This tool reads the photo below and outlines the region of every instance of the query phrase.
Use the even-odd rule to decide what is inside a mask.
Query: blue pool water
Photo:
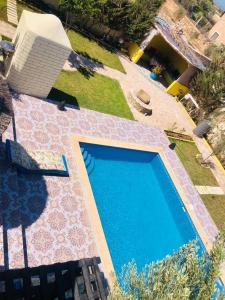
[[[175,188],[159,155],[155,153],[138,151],[81,143],[81,147],[85,162],[86,163],[90,181],[103,228],[116,273],[119,274],[123,265],[135,258],[138,268],[142,268],[145,264],[155,260],[161,259],[189,241],[197,237],[197,233],[191,221]]]

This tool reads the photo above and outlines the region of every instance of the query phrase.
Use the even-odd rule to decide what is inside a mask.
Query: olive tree
[[[217,108],[223,106],[225,102],[225,46],[220,46],[215,49],[213,55],[211,63],[206,67],[204,71],[200,72],[194,77],[190,83],[190,91],[198,103],[200,108],[200,112],[199,119],[201,119],[209,114]]]
[[[80,0],[60,0],[59,3],[60,8],[65,12],[66,18],[66,26],[70,25],[70,20],[72,16],[77,16],[81,17],[82,16],[93,17],[97,15],[100,11],[101,7],[107,0],[84,0],[86,1]]]
[[[135,261],[131,262],[123,268],[121,275],[119,279],[120,284],[116,281],[114,286],[111,291],[108,300],[140,300],[144,299],[153,300],[175,300],[173,299],[185,300],[189,299],[194,300],[210,300],[214,295],[214,299],[225,299],[223,292],[214,286],[220,274],[220,268],[225,256],[225,230],[222,230],[218,236],[210,253],[203,252],[200,256],[201,251],[196,241],[192,241],[182,247],[172,255],[167,257],[163,260],[151,263],[144,268],[141,272],[138,272]]]

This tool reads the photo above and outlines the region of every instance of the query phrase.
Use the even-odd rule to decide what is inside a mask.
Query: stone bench
[[[128,96],[128,99],[130,103],[135,109],[141,113],[148,115],[151,115],[152,113],[152,109],[149,104],[146,104],[139,99],[135,94],[133,91],[131,91]]]

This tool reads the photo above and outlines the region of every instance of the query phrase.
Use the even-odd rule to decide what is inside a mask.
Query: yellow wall
[[[158,53],[162,55],[162,57],[168,58],[168,59],[177,71],[181,74],[185,71],[188,66],[187,62],[160,36],[162,35],[156,35],[152,40],[148,46],[147,48],[148,48],[152,47],[156,49]]]
[[[189,92],[189,91],[188,87],[187,87],[183,85],[177,81],[174,81],[166,90],[167,93],[172,95],[175,96],[183,95],[183,96]]]
[[[129,55],[132,62],[137,63],[138,61],[144,53],[144,51],[138,46],[139,45],[135,43],[131,43],[129,47]]]

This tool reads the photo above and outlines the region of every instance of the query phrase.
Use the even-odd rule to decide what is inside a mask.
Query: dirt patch
[[[181,140],[186,141],[193,142],[193,140],[191,136],[177,132],[172,131],[168,130],[164,130],[167,136],[170,137]]]
[[[173,0],[166,0],[164,4],[162,6],[160,10],[159,15],[165,18],[171,22],[178,23],[178,21],[187,39],[191,46],[195,48],[199,51],[203,53],[208,48],[210,44],[208,39],[206,35],[202,34],[195,25],[194,21],[193,21],[188,17],[187,17],[185,9],[180,5]]]

